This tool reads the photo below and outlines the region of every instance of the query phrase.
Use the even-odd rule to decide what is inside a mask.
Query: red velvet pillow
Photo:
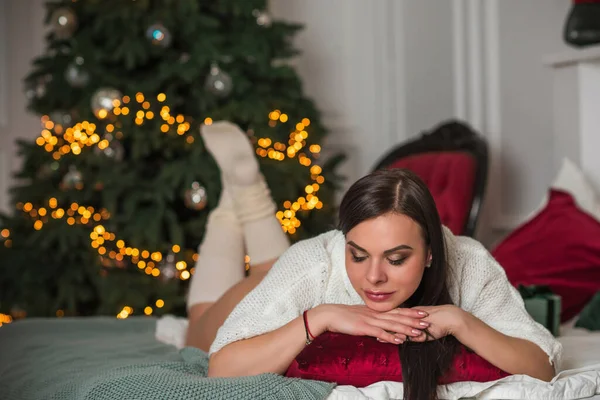
[[[590,215],[579,209],[571,195],[560,190],[550,190],[549,201],[545,208],[532,219],[514,231],[498,245],[492,254],[505,270],[508,278],[513,285],[547,285],[557,294],[562,297],[562,307],[561,320],[565,321],[577,315],[597,291],[600,291],[600,222]]]
[[[464,152],[430,152],[409,156],[398,160],[391,164],[388,168],[406,168],[418,175],[428,187],[435,201],[442,223],[450,229],[456,235],[462,234],[470,211],[473,195],[476,166],[476,162],[472,156]]]
[[[373,337],[360,337],[327,332],[319,336],[297,356],[286,372],[286,377],[294,377],[331,382],[335,382],[341,385],[351,385],[357,387],[364,387],[380,381],[389,381],[402,382],[402,369],[397,345],[379,342]],[[440,379],[439,384],[445,384],[463,381],[485,382],[500,379],[509,375],[491,364],[476,354],[462,346],[448,372]]]

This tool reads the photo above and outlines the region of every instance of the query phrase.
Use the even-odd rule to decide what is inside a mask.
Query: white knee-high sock
[[[255,265],[278,258],[289,246],[289,241],[275,215],[276,207],[264,178],[261,172],[252,147],[247,137],[237,125],[224,121],[201,127],[201,133],[205,144],[221,168],[223,182],[231,191],[235,212],[243,227],[244,239],[251,264]]]
[[[210,214],[208,218],[205,235],[203,241],[199,247],[199,256],[195,266],[195,272],[191,280],[187,301],[188,309],[195,304],[199,303],[214,302],[219,298],[230,288],[245,277],[244,265],[244,253],[243,233],[238,219],[233,210],[233,204],[227,189],[224,186],[219,204]]]

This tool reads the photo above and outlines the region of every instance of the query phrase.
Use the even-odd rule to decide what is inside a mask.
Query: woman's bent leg
[[[220,298],[212,306],[205,308],[203,304],[193,305],[188,311],[189,322],[186,340],[186,345],[200,348],[201,350],[208,351],[216,336],[217,331],[237,304],[262,281],[270,267],[274,264],[275,260],[255,266],[257,267],[252,274],[232,287]]]

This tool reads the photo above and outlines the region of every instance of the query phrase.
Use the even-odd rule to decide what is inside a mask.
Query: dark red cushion
[[[578,208],[572,196],[565,192],[551,189],[548,204],[538,215],[514,231],[493,250],[492,254],[505,270],[508,278],[513,285],[547,285],[557,294],[562,297],[562,307],[561,320],[566,321],[577,315],[596,292],[600,290],[600,222],[590,215]]]
[[[389,381],[402,382],[402,369],[397,345],[379,342],[373,337],[361,337],[331,333],[324,333],[318,337],[297,356],[286,372],[286,376],[331,382],[335,382],[341,385],[351,385],[357,387],[364,387],[380,381]],[[500,379],[509,375],[462,346],[448,372],[440,379],[439,384],[445,384],[463,381],[485,382]]]
[[[428,152],[405,157],[392,163],[388,168],[406,168],[418,175],[425,183],[431,192],[436,204],[442,223],[448,227],[454,234],[458,235],[462,234],[471,208],[475,180],[476,162],[472,156],[464,152]]]

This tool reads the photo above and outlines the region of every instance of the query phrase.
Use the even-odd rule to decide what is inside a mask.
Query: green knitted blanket
[[[160,343],[154,339],[156,318],[131,317],[125,320],[110,318],[36,319],[24,320],[0,327],[0,398],[7,400],[35,400],[44,399],[67,400],[166,399],[326,399],[334,385],[321,382],[287,378],[274,374],[237,378],[206,378],[208,362],[207,354],[197,349],[187,348],[180,351],[171,346]]]

